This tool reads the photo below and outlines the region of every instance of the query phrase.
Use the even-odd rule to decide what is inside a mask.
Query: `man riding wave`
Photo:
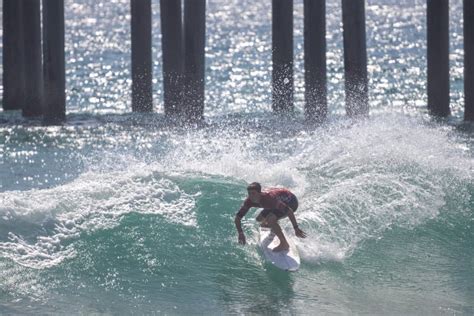
[[[294,214],[298,207],[298,201],[295,195],[287,189],[281,188],[274,188],[263,191],[259,183],[253,181],[247,188],[248,195],[240,209],[235,216],[235,223],[238,233],[238,240],[240,244],[246,244],[246,239],[241,226],[241,220],[252,207],[264,208],[256,218],[262,227],[270,227],[279,239],[281,243],[272,251],[283,251],[289,249],[289,245],[278,222],[282,218],[288,217],[292,224],[297,237],[304,238],[308,235],[299,228]]]

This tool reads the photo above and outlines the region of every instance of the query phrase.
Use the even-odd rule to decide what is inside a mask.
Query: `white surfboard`
[[[278,237],[272,233],[270,228],[259,227],[259,246],[263,253],[265,260],[270,263],[276,267],[286,271],[298,271],[300,264],[300,259],[298,251],[292,239],[287,236],[283,230],[283,232],[290,246],[289,250],[283,251],[274,252],[272,249],[279,245],[280,242]]]

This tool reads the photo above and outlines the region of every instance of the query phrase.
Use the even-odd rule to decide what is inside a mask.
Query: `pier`
[[[163,99],[165,116],[173,121],[196,122],[204,120],[205,96],[206,0],[160,0],[160,30],[153,29],[152,0],[130,0],[131,78],[131,112],[153,112],[153,78],[163,81]],[[67,108],[66,83],[64,0],[3,0],[3,110],[21,110],[24,117],[42,117],[45,125],[62,124],[66,119]],[[326,65],[326,0],[304,0],[304,112],[307,122],[320,123],[326,119],[328,111],[328,88]],[[370,112],[367,63],[365,8],[365,0],[341,0],[344,61],[344,81],[347,115],[351,117],[368,116]],[[451,114],[449,92],[449,2],[445,0],[426,0],[427,32],[427,111],[435,117],[447,117]],[[271,100],[273,112],[284,115],[294,114],[294,87],[293,0],[272,0],[272,57]],[[474,5],[472,1],[464,0],[464,47],[465,57],[464,86],[465,100],[464,120],[474,121]],[[152,67],[157,55],[152,52],[152,33],[161,31],[162,49],[162,74],[153,74]]]

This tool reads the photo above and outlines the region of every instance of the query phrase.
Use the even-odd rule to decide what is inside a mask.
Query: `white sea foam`
[[[194,209],[196,196],[185,193],[171,180],[162,177],[160,173],[151,169],[145,165],[136,165],[128,171],[102,173],[94,172],[86,172],[71,183],[50,189],[6,192],[0,194],[1,205],[0,216],[4,226],[9,226],[8,241],[0,242],[0,255],[9,258],[23,265],[35,268],[44,268],[53,266],[76,255],[74,248],[74,241],[81,233],[110,228],[117,226],[123,215],[134,212],[161,216],[171,223],[192,226],[197,225]],[[35,227],[35,233],[24,232],[14,224],[20,221]]]
[[[160,163],[164,164],[168,170],[174,170],[179,172],[196,173],[228,177],[248,183],[258,181],[267,186],[285,186],[302,195],[307,187],[306,175],[299,171],[297,162],[290,153],[298,150],[298,145],[290,141],[283,136],[279,139],[270,133],[246,131],[242,132],[237,129],[230,128],[226,130],[204,130],[188,134],[184,140],[178,139],[172,140],[175,146]]]
[[[155,167],[160,166],[167,173],[201,176],[214,175],[238,180],[243,182],[258,181],[267,186],[285,186],[294,191],[301,201],[297,216],[310,235],[309,239],[297,241],[306,260],[342,260],[351,254],[363,240],[382,237],[385,231],[395,226],[409,228],[415,227],[438,215],[445,202],[445,196],[451,180],[456,179],[467,182],[473,178],[473,160],[465,141],[449,127],[428,123],[418,118],[408,118],[401,115],[384,115],[358,121],[340,120],[312,130],[307,130],[301,126],[288,132],[284,125],[292,126],[292,121],[284,122],[261,122],[261,129],[232,126],[190,131],[185,135],[169,134],[169,152],[159,162],[151,163]]]
[[[437,216],[445,203],[445,197],[453,179],[468,182],[473,179],[473,160],[466,146],[466,141],[454,132],[453,128],[425,122],[418,118],[408,118],[401,115],[384,115],[358,121],[340,120],[314,130],[299,129],[287,135],[283,126],[268,129],[243,131],[232,127],[217,133],[205,130],[187,134],[185,141],[176,140],[174,147],[161,163],[165,164],[169,169],[183,172],[209,174],[233,178],[245,182],[258,181],[267,186],[287,186],[299,196],[301,204],[296,216],[309,233],[308,239],[297,241],[304,258],[311,261],[342,260],[350,256],[363,240],[381,238],[385,232],[393,227],[413,228]]]
[[[22,264],[37,267],[51,266],[75,254],[73,240],[83,232],[114,227],[125,213],[135,212],[156,214],[173,223],[196,226],[195,201],[198,196],[183,192],[172,178],[177,175],[197,177],[218,176],[245,183],[258,180],[265,186],[286,186],[296,193],[300,202],[297,218],[308,233],[308,239],[297,241],[306,260],[342,260],[351,254],[363,240],[382,237],[385,231],[395,226],[411,228],[437,216],[445,202],[445,195],[452,180],[472,181],[473,160],[464,140],[455,134],[451,128],[430,125],[418,119],[387,115],[359,121],[339,120],[313,130],[294,125],[292,121],[258,122],[259,127],[223,126],[187,131],[185,135],[169,131],[160,135],[156,145],[146,139],[146,144],[160,148],[159,159],[153,160],[151,152],[142,157],[123,151],[105,150],[84,158],[87,171],[70,183],[44,190],[13,191],[1,193],[0,218],[7,227],[16,221],[23,221],[46,231],[30,237],[12,226],[8,241],[0,243],[1,255],[14,259]]]
[[[453,180],[470,183],[473,177],[473,156],[465,149],[464,140],[456,137],[451,128],[430,125],[415,119],[398,116],[385,116],[358,122],[346,128],[334,126],[324,132],[313,142],[307,142],[301,158],[303,168],[308,170],[311,189],[302,197],[301,210],[298,217],[308,229],[310,237],[306,240],[297,242],[304,256],[308,261],[341,260],[350,256],[360,243],[365,240],[382,238],[385,231],[395,227],[411,229],[439,215],[445,203],[446,195],[457,188],[452,187]]]

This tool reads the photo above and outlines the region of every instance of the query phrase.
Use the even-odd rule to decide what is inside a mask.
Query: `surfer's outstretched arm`
[[[288,213],[288,217],[290,220],[292,224],[295,231],[295,235],[301,238],[305,238],[307,236],[306,233],[299,228],[293,211],[290,207],[287,207]]]
[[[240,244],[246,244],[246,239],[242,229],[241,222],[241,218],[239,214],[236,214],[234,221],[236,228],[238,232],[238,240]]]

